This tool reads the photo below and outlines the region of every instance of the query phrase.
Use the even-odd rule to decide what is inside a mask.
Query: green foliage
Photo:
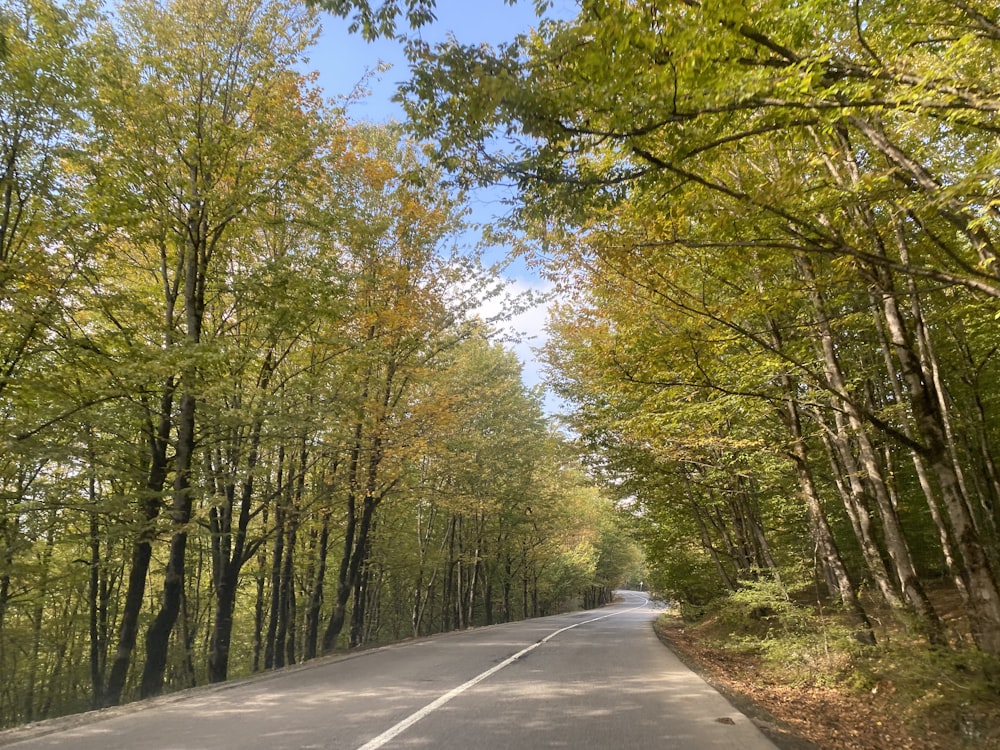
[[[453,249],[463,228],[464,200],[397,127],[352,126],[328,106],[300,65],[317,33],[317,12],[284,1],[123,3],[106,9],[31,1],[0,9],[0,32],[7,55],[0,70],[0,146],[7,171],[0,175],[0,365],[0,724],[6,725],[127,700],[138,694],[224,679],[315,657],[325,634],[342,648],[574,607],[582,589],[622,578],[635,557],[613,525],[610,502],[583,473],[564,440],[548,430],[538,394],[523,387],[519,363],[475,314],[483,296],[503,287],[472,253]],[[394,21],[383,11],[374,24]]]
[[[844,678],[860,692],[874,694],[887,691],[900,708],[902,719],[918,733],[930,731],[937,725],[943,724],[960,743],[961,748],[987,747],[996,742],[995,720],[990,709],[993,704],[1000,679],[1000,665],[994,657],[967,648],[928,651],[897,644],[878,653],[866,654],[853,661],[853,672]]]
[[[799,685],[832,685],[854,680],[857,676],[857,660],[867,658],[859,648],[850,628],[839,608],[823,609],[809,603],[801,591],[793,597],[783,583],[771,577],[763,576],[757,580],[745,582],[738,590],[716,600],[710,605],[699,610],[686,609],[685,619],[695,625],[703,623],[708,637],[721,649],[748,654],[761,659],[765,668],[784,684]]]
[[[969,615],[981,649],[1000,654],[1000,592],[998,588],[996,432],[991,417],[998,391],[994,326],[999,298],[994,123],[998,29],[995,19],[967,4],[941,1],[847,6],[829,1],[640,5],[611,0],[584,4],[574,21],[542,23],[537,33],[496,49],[413,45],[414,77],[401,91],[416,133],[435,141],[434,156],[462,180],[515,179],[521,191],[517,224],[538,245],[540,262],[568,294],[554,319],[548,357],[560,394],[574,405],[570,421],[618,497],[631,503],[649,540],[647,558],[666,590],[700,598],[708,570],[725,589],[738,590],[751,570],[811,566],[870,634],[856,589],[861,578],[871,580],[891,607],[911,610],[933,643],[946,640],[924,588],[944,567],[974,588]]]
[[[352,33],[360,32],[365,39],[370,41],[379,37],[392,37],[396,35],[399,16],[405,14],[406,20],[409,26],[416,29],[434,20],[435,0],[405,0],[405,4],[394,0],[385,0],[377,5],[365,0],[316,0],[316,4],[328,11],[343,18],[350,16],[351,23],[349,28]]]
[[[741,623],[757,620],[766,626],[765,640],[775,634],[784,635],[800,634],[811,629],[812,615],[809,609],[796,603],[784,581],[761,571],[761,575],[755,579],[744,581],[737,590],[728,595],[725,600],[723,619]]]
[[[684,621],[688,637],[697,640],[699,648],[721,652],[714,656],[721,661],[732,660],[745,671],[743,679],[757,685],[764,683],[804,688],[820,687],[825,701],[845,692],[847,701],[876,706],[882,721],[902,724],[913,737],[932,737],[937,745],[967,749],[996,745],[995,695],[1000,669],[995,658],[965,645],[942,650],[927,648],[894,629],[893,636],[875,648],[861,648],[849,634],[842,612],[806,605],[803,597],[799,615],[804,615],[808,627],[800,630],[763,629],[759,620],[754,631],[726,599]],[[669,632],[674,615],[666,612],[658,626]]]

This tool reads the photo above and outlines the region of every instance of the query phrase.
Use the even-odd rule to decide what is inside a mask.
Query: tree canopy
[[[947,0],[894,3],[669,2],[659,4],[593,0],[572,21],[542,21],[537,31],[496,49],[477,46],[410,44],[414,75],[401,93],[415,132],[435,145],[435,158],[463,184],[513,177],[519,186],[517,225],[533,239],[551,275],[567,289],[566,305],[555,318],[549,357],[554,377],[574,407],[574,423],[625,500],[637,504],[654,566],[675,590],[702,597],[707,586],[735,589],[763,575],[788,580],[789,570],[812,569],[855,616],[858,638],[874,637],[857,589],[869,582],[890,606],[914,613],[932,643],[943,635],[929,590],[943,575],[965,599],[972,622],[970,637],[984,652],[1000,652],[997,525],[1000,484],[996,467],[998,232],[995,56],[1000,36],[995,10],[981,3]]]
[[[0,726],[20,723],[295,663],[329,651],[551,612],[578,602],[596,603],[639,563],[633,555],[607,549],[620,536],[610,496],[593,486],[563,437],[549,428],[536,394],[522,383],[520,364],[479,313],[484,295],[504,294],[503,283],[464,242],[465,199],[398,126],[358,125],[326,99],[302,64],[318,33],[318,12],[284,0],[123,1],[114,5],[30,0],[0,9],[0,221]]]

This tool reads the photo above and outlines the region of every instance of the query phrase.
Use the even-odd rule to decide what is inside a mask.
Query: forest
[[[640,559],[617,521],[610,497],[591,481],[566,438],[547,423],[539,392],[523,386],[520,361],[495,338],[499,323],[480,313],[484,299],[509,296],[499,278],[465,242],[465,201],[399,127],[355,124],[318,89],[303,60],[318,35],[319,11],[283,0],[126,0],[114,6],[76,1],[22,0],[0,4],[0,576],[0,727],[13,725],[284,666],[344,649],[599,604]]]
[[[575,20],[542,22],[536,32],[500,48],[412,42],[413,77],[401,93],[416,134],[437,146],[436,161],[463,183],[515,179],[520,191],[517,225],[536,246],[535,260],[563,289],[547,350],[551,378],[571,406],[570,421],[592,463],[591,471],[637,516],[655,587],[697,607],[721,596],[745,603],[747,616],[779,613],[803,599],[838,603],[856,644],[877,645],[897,622],[923,648],[965,647],[993,659],[1000,653],[1000,469],[1000,137],[1000,21],[994,4],[972,0],[665,1],[585,0]]]
[[[298,64],[315,40],[319,11],[283,0],[123,0],[112,11],[97,4],[23,0],[0,11],[2,204],[0,212],[0,673],[0,724],[13,724],[290,664],[341,649],[594,604],[641,568],[653,589],[693,614],[727,602],[742,624],[758,622],[764,650],[791,633],[785,661],[841,648],[855,656],[898,644],[926,661],[951,653],[957,681],[991,663],[993,699],[1000,670],[1000,97],[1000,15],[981,0],[583,0],[572,20],[541,17],[536,30],[500,47],[408,39],[411,79],[400,88],[406,123],[361,127],[328,101]],[[508,220],[490,229],[557,287],[544,354],[550,383],[567,403],[563,429],[554,430],[480,306],[504,287],[462,243],[465,190],[503,180],[518,191]],[[401,35],[434,20],[434,0],[319,0],[366,37]]]

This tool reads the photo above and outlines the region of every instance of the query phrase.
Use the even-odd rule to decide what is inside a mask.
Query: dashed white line
[[[646,607],[647,600],[643,605],[611,613],[567,626],[553,632],[494,666],[444,694],[363,745],[357,750],[377,750],[418,722],[436,710],[484,680],[508,666],[548,641],[567,631],[581,626]]]

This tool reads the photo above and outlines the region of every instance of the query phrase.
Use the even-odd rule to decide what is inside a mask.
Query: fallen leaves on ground
[[[956,735],[952,727],[954,716],[926,717],[919,733],[905,722],[889,689],[863,693],[836,686],[786,685],[768,678],[760,659],[751,654],[721,648],[689,631],[679,619],[661,618],[656,631],[679,657],[694,668],[750,716],[780,747],[795,750],[952,750],[960,747],[999,748],[996,737],[992,734],[975,743]]]

